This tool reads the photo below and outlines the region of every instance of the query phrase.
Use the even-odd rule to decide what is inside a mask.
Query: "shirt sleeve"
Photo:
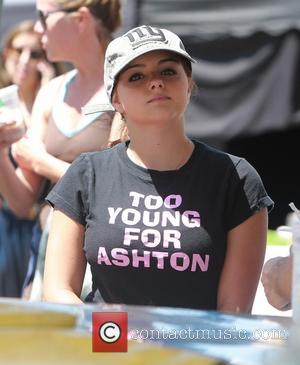
[[[273,208],[274,203],[267,193],[260,177],[255,168],[244,159],[239,159],[232,174],[229,185],[229,193],[227,197],[226,212],[228,230],[232,229],[247,219],[256,212],[263,208],[268,208],[269,212]]]
[[[52,206],[62,211],[71,218],[83,225],[86,223],[86,218],[89,208],[89,197],[88,190],[89,186],[90,166],[89,161],[86,154],[82,154],[72,163],[66,172],[56,184],[47,196],[46,201]]]

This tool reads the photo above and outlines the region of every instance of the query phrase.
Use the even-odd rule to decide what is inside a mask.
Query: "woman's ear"
[[[112,99],[112,104],[116,110],[118,112],[122,115],[124,113],[124,109],[121,103],[120,103],[117,91],[116,90],[113,92]]]
[[[82,6],[75,12],[74,13],[73,18],[74,16],[77,20],[79,25],[84,29],[86,25],[90,18],[91,20],[92,18],[92,16],[89,9],[87,7],[83,6]]]
[[[191,96],[194,86],[194,82],[192,78],[190,76],[188,79],[188,95]]]

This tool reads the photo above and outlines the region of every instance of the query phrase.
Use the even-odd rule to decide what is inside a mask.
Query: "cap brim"
[[[151,44],[151,48],[147,49],[142,49],[138,52],[134,52],[134,56],[126,58],[126,62],[123,62],[117,69],[112,76],[115,79],[124,68],[135,59],[147,53],[149,53],[155,51],[163,51],[172,52],[181,56],[193,63],[197,63],[197,61],[191,57],[188,53],[184,52],[180,52],[160,45],[156,47],[152,45]]]

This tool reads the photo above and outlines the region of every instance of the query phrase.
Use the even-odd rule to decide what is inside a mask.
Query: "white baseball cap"
[[[111,103],[112,93],[115,84],[116,78],[121,71],[134,59],[146,53],[157,50],[164,50],[174,52],[182,56],[191,62],[196,62],[186,51],[180,38],[174,33],[168,30],[147,25],[143,25],[129,31],[123,35],[111,41],[106,50],[104,68],[104,83],[109,100]]]

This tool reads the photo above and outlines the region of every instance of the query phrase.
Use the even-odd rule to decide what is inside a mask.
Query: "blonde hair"
[[[71,9],[83,7],[83,6],[88,8],[93,16],[97,19],[101,20],[103,26],[104,26],[111,36],[112,33],[116,31],[121,24],[121,9],[120,0],[56,0],[60,8],[67,9]]]
[[[34,31],[34,22],[31,20],[25,20],[10,29],[6,35],[5,35],[3,43],[3,48],[11,48],[14,40],[19,34],[28,33],[34,34],[41,45],[40,39],[41,39],[40,35]]]
[[[125,121],[123,117],[120,113],[116,112],[112,123],[111,130],[109,138],[108,145],[109,148],[114,146],[115,145],[124,141],[129,140],[129,134],[127,126]]]

